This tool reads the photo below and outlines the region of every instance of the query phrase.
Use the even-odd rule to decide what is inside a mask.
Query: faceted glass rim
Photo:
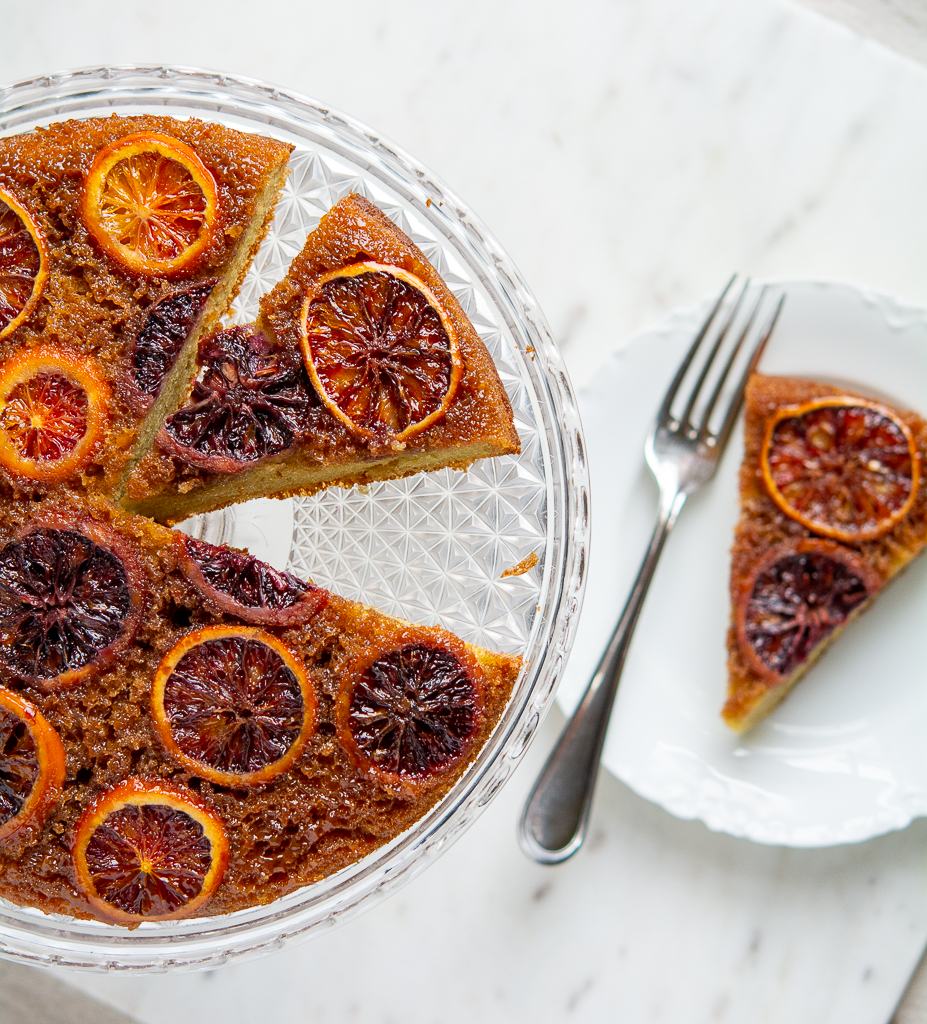
[[[398,147],[354,119],[312,99],[250,79],[192,68],[124,65],[67,71],[0,88],[0,136],[29,130],[42,121],[127,108],[166,113],[178,106],[202,116],[225,114],[302,135],[351,160],[388,185],[444,238],[487,292],[509,336],[516,340],[518,365],[530,394],[544,453],[547,495],[547,563],[523,671],[507,708],[488,742],[449,794],[402,835],[351,867],[269,904],[227,915],[142,925],[134,931],[0,903],[0,955],[35,964],[96,971],[120,970],[160,972],[170,969],[214,968],[230,961],[265,954],[297,940],[312,937],[376,904],[422,871],[472,823],[498,791],[524,753],[550,703],[573,642],[584,586],[589,537],[589,483],[580,421],[567,370],[533,294],[498,242],[452,190]]]

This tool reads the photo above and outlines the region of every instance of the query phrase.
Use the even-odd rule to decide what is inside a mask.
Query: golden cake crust
[[[755,375],[748,384],[745,401],[745,452],[739,479],[741,511],[733,542],[730,591],[735,610],[754,567],[767,552],[785,541],[799,541],[816,535],[783,512],[768,494],[760,465],[761,449],[768,419],[781,407],[799,405],[822,397],[839,396],[866,400],[872,397],[826,383],[797,378]],[[811,659],[785,681],[775,684],[759,675],[742,654],[733,624],[728,634],[729,670],[728,697],[721,716],[736,731],[748,730],[780,702],[826,644],[820,644]],[[883,536],[853,546],[885,582],[907,565],[927,544],[927,484],[922,471],[915,501],[907,515]],[[895,410],[913,432],[920,453],[922,466],[927,464],[927,422],[914,412]]]

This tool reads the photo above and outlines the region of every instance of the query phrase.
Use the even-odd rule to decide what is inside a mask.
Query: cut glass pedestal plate
[[[310,498],[248,503],[187,522],[184,530],[208,540],[240,546],[337,592],[417,622],[440,623],[473,644],[523,655],[526,664],[510,703],[488,743],[454,789],[410,830],[352,867],[268,905],[225,916],[146,924],[132,931],[96,922],[53,916],[0,901],[0,954],[35,963],[98,970],[159,970],[216,966],[231,959],[267,952],[290,940],[316,934],[378,901],[417,874],[472,822],[509,775],[537,728],[567,658],[581,601],[587,540],[588,487],[580,427],[566,371],[534,298],[501,248],[454,194],[414,161],[363,126],[310,100],[243,79],[183,69],[122,67],[64,73],[0,89],[0,134],[9,135],[72,117],[141,113],[200,118],[292,142],[290,172],[274,221],[235,303],[235,322],[253,319],[259,297],[278,281],[325,210],[351,191],[365,195],[412,237],[454,291],[495,360],[513,407],[522,455],[478,462],[465,473],[447,470],[350,490],[332,489]],[[524,575],[501,575],[533,553],[539,562]]]

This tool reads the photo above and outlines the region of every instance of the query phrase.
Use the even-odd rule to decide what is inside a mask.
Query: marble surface
[[[828,17],[839,19],[861,34],[872,37],[906,55],[927,63],[927,5],[921,0],[801,0]]]
[[[717,289],[734,268],[756,275],[848,280],[927,306],[927,69],[806,9],[775,0],[580,0],[568,6],[537,0],[403,0],[387,5],[358,0],[350,6],[278,0],[265,23],[245,0],[44,2],[6,6],[0,44],[0,78],[14,80],[72,66],[145,61],[205,66],[249,75],[315,96],[369,123],[435,169],[491,227],[530,281],[558,336],[577,386],[591,378],[600,362],[640,327]],[[64,979],[149,1024],[210,1019],[333,1022],[579,1021],[687,1024],[885,1024],[927,939],[927,822],[861,845],[812,852],[762,848],[677,820],[604,777],[588,848],[561,869],[543,869],[523,859],[513,837],[519,807],[560,723],[556,711],[541,730],[524,764],[479,822],[423,877],[372,912],[318,941],[212,974],[141,978],[75,976]]]

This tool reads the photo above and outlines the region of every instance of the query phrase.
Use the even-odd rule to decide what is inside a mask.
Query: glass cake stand
[[[320,933],[370,907],[418,874],[471,824],[509,776],[541,721],[569,653],[582,596],[588,539],[588,479],[578,413],[564,365],[533,295],[503,250],[460,200],[426,169],[366,127],[313,101],[250,80],[188,69],[152,67],[118,67],[61,73],[0,89],[0,135],[14,134],[68,118],[143,113],[198,117],[293,143],[290,173],[273,222],[234,306],[233,321],[253,319],[259,297],[278,281],[325,210],[351,191],[366,195],[414,239],[457,296],[495,360],[513,407],[523,454],[478,462],[466,473],[446,470],[350,490],[332,489],[309,499],[252,502],[187,522],[186,531],[209,540],[235,544],[342,594],[412,620],[445,626],[473,644],[524,655],[525,665],[511,701],[488,743],[452,791],[407,832],[350,868],[262,907],[221,916],[142,925],[133,930],[16,907],[0,900],[0,955],[33,963],[91,970],[161,971],[179,968],[210,968]],[[523,575],[501,575],[533,553],[539,562]]]

